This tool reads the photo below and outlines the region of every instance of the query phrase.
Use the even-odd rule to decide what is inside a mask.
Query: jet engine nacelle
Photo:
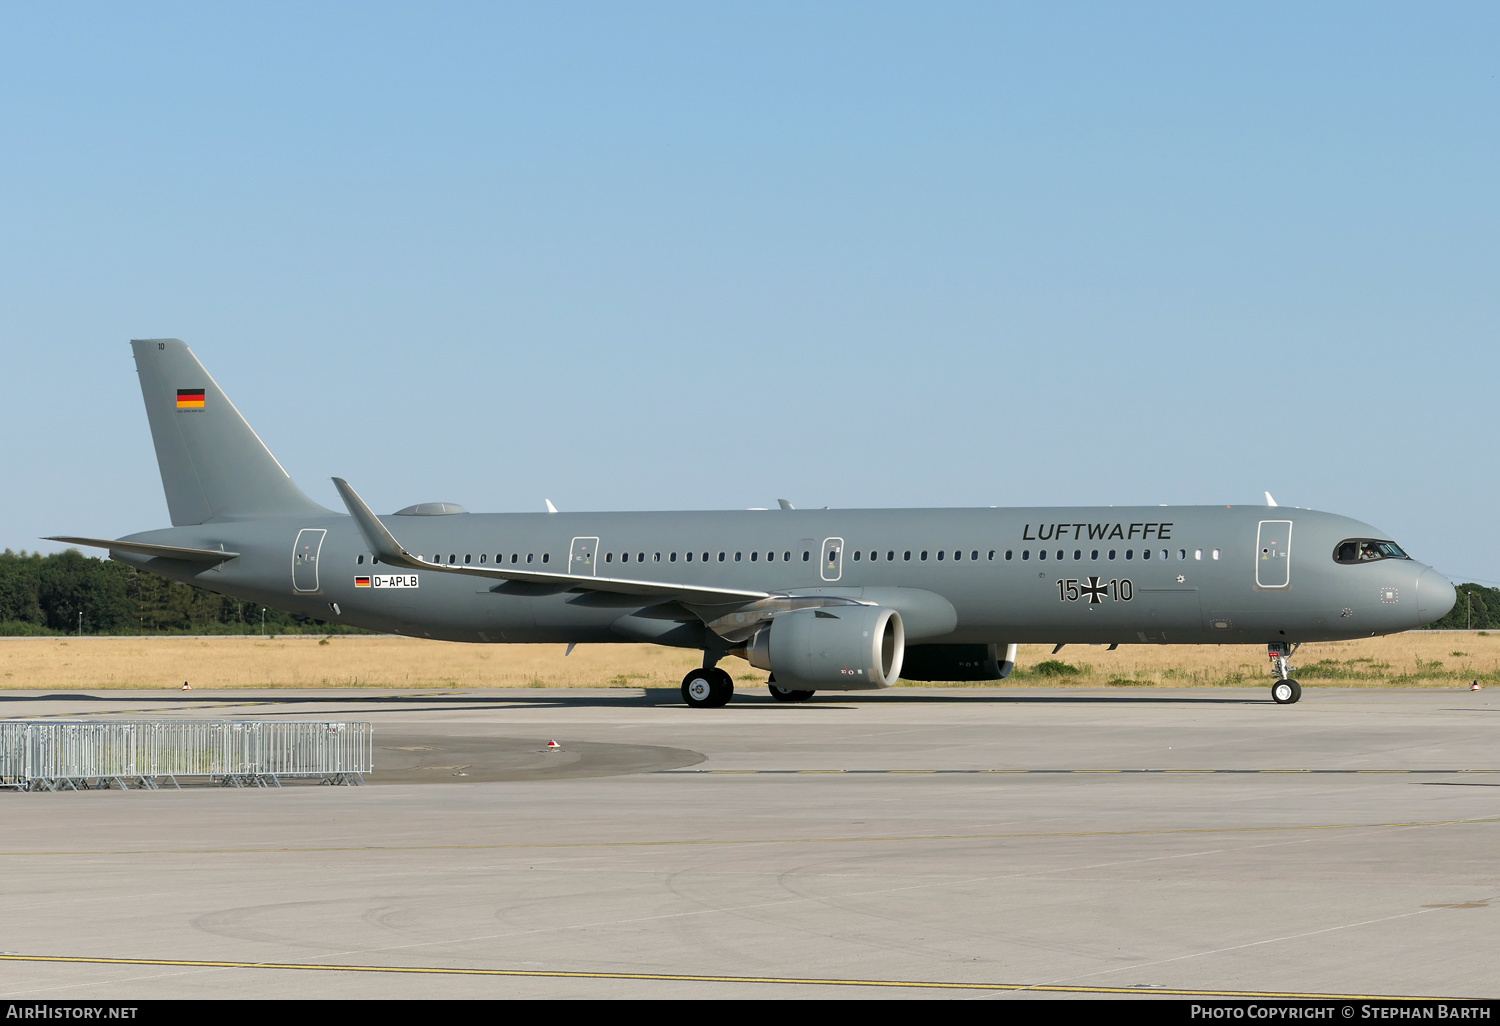
[[[784,688],[812,690],[849,690],[885,688],[894,685],[901,675],[906,641],[901,617],[895,610],[881,607],[842,605],[833,607],[795,610],[780,613],[753,638],[745,653],[752,665],[773,673],[776,684]]]
[[[906,679],[918,681],[976,681],[1005,679],[1013,669],[1016,657],[1016,645],[978,644],[935,644],[931,645],[912,645],[907,648],[902,672]]]

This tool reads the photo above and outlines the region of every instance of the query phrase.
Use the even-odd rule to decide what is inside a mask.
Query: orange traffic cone
[[[562,747],[555,739],[548,742],[547,747],[549,751],[560,751]]]
[[[1482,687],[1478,680],[1474,680],[1470,688],[1471,691],[1477,691],[1482,690]]]
[[[182,689],[184,691],[190,691],[191,689],[190,684],[186,681],[183,682]]]

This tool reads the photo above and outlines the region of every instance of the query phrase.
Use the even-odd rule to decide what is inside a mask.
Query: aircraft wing
[[[696,605],[720,605],[743,603],[769,597],[768,592],[721,588],[707,588],[697,585],[533,571],[495,566],[443,564],[426,560],[407,551],[343,478],[332,478],[334,483],[367,543],[381,563],[406,569],[461,574],[502,581],[561,586],[574,590],[673,598]]]
[[[79,537],[56,536],[43,539],[72,544],[104,548],[115,551],[154,557],[213,564],[221,563],[238,557],[241,553],[210,549],[205,549],[137,542]]]

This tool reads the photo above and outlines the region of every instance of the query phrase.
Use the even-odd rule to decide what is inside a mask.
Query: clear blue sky
[[[1363,517],[1448,574],[1500,582],[1494,425],[1500,256],[1500,6],[1477,4],[675,4],[10,4],[0,8],[0,351],[5,372],[0,546],[35,548],[44,533],[120,535],[168,522],[127,338],[176,335],[189,343],[306,491],[339,509],[329,476],[346,476],[380,511],[434,499],[486,510],[720,508],[775,505],[902,506],[1263,502],[1261,497]]]

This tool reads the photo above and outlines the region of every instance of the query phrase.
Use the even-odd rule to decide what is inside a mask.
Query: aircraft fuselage
[[[509,514],[380,517],[408,550],[436,562],[630,578],[800,596],[840,596],[900,609],[909,643],[1293,643],[1366,637],[1414,628],[1444,614],[1453,605],[1453,588],[1441,575],[1411,558],[1338,563],[1334,552],[1342,541],[1384,538],[1376,528],[1342,516],[1286,507],[1162,507],[1134,507]],[[476,642],[653,642],[701,648],[700,617],[652,597],[575,591],[561,585],[487,581],[476,577],[394,568],[377,562],[351,517],[212,523],[147,532],[124,539],[240,552],[239,557],[213,567],[121,552],[115,558],[187,583],[316,618],[410,636]]]

